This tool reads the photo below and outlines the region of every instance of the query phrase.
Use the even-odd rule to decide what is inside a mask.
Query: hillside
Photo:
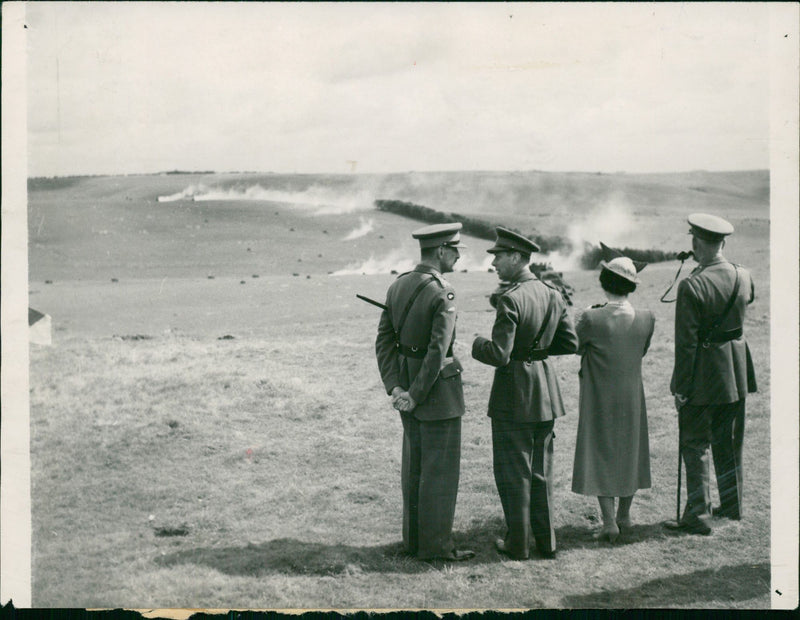
[[[687,248],[685,216],[701,209],[725,215],[736,227],[737,260],[752,264],[755,253],[766,253],[769,234],[769,173],[765,171],[644,175],[528,172],[457,172],[368,175],[178,174],[30,179],[29,183],[29,257],[30,280],[111,278],[177,277],[222,275],[249,277],[256,273],[323,275],[393,253],[416,253],[407,236],[418,223],[375,210],[375,199],[404,200],[439,210],[479,216],[517,229],[567,237],[574,243],[602,240],[619,247],[656,248],[671,252]],[[473,263],[479,266],[485,257],[482,244],[478,242]]]

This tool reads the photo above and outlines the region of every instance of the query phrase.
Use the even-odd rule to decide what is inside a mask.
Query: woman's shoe
[[[619,528],[616,523],[609,525],[605,525],[597,532],[593,534],[593,539],[598,541],[602,541],[606,540],[611,543],[615,542],[618,537],[620,532]]]
[[[621,533],[626,533],[631,531],[633,527],[632,521],[630,517],[622,519],[617,519],[616,523]]]

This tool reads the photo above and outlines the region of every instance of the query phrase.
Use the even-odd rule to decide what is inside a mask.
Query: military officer
[[[711,534],[708,451],[711,444],[721,505],[713,512],[718,516],[739,520],[742,513],[742,451],[746,395],[757,390],[750,350],[742,332],[746,308],[754,299],[754,284],[747,270],[726,260],[722,253],[726,237],[735,231],[729,222],[714,215],[695,213],[688,217],[694,257],[698,264],[689,277],[679,282],[675,313],[675,358],[670,387],[679,416],[679,444],[686,471],[687,499],[681,521],[667,524],[697,534]]]
[[[502,283],[489,300],[497,310],[491,338],[476,337],[472,346],[472,357],[496,368],[487,412],[492,421],[493,464],[495,480],[505,516],[507,535],[495,542],[497,549],[515,559],[528,559],[532,533],[539,554],[548,558],[555,558],[556,544],[552,513],[552,472],[554,419],[565,414],[556,374],[549,356],[576,353],[578,339],[564,300],[559,292],[540,281],[528,268],[531,253],[540,250],[534,242],[505,228],[497,227],[495,245],[487,251],[495,255],[493,264]]]
[[[413,270],[398,277],[387,291],[386,308],[381,315],[376,342],[376,354],[383,383],[401,417],[404,431],[402,452],[403,538],[408,552],[424,560],[438,559],[454,561],[467,560],[475,555],[472,551],[455,549],[451,534],[459,479],[461,439],[461,417],[465,411],[460,362],[453,355],[456,320],[455,290],[441,274],[451,272],[460,255],[460,222],[428,226],[411,233],[420,243],[421,261]]]

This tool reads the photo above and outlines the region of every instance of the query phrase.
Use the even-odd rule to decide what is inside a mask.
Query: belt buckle
[[[702,342],[702,346],[704,349],[708,349],[710,345],[710,341],[706,339]]]
[[[412,352],[416,353],[419,350],[418,347],[414,346],[411,346],[410,348]]]

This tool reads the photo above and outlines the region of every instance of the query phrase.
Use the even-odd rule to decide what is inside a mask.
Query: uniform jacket
[[[376,341],[376,353],[380,372],[387,394],[397,385],[408,391],[417,404],[412,414],[419,420],[438,420],[462,416],[465,412],[461,374],[462,366],[452,355],[452,345],[455,339],[456,312],[455,291],[437,270],[425,265],[417,265],[413,271],[400,275],[388,290],[386,300],[388,310],[382,311]],[[422,358],[409,357],[401,353],[396,346],[395,332],[408,301],[421,281],[429,282],[418,295],[406,318],[399,335],[400,345],[426,352]]]
[[[756,391],[755,375],[749,349],[743,334],[737,338],[726,342],[711,342],[707,348],[702,346],[700,333],[718,316],[722,314],[733,292],[735,277],[735,266],[722,257],[705,266],[698,266],[689,277],[681,281],[678,287],[675,316],[675,352],[674,367],[670,387],[671,391],[688,397],[690,405],[721,404],[731,403],[746,397],[747,393]],[[725,331],[743,327],[746,306],[754,300],[754,288],[749,271],[738,266],[740,283],[736,301],[719,330]]]
[[[494,297],[497,312],[491,340],[479,336],[473,343],[472,355],[476,360],[496,367],[488,408],[490,417],[520,423],[549,421],[565,414],[555,371],[549,359],[530,362],[511,360],[512,354],[525,356],[545,317],[551,298],[553,302],[553,312],[538,346],[548,349],[548,355],[572,354],[577,351],[578,339],[561,294],[543,283],[530,271],[526,270],[507,287],[503,287]]]

